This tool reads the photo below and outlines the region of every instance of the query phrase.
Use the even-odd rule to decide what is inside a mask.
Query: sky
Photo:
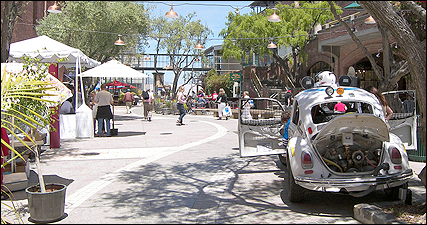
[[[180,16],[185,16],[192,12],[196,12],[195,19],[200,19],[202,24],[208,27],[214,33],[207,38],[213,40],[208,40],[204,46],[205,49],[213,45],[217,45],[222,44],[222,40],[218,35],[222,29],[226,28],[227,16],[229,12],[234,12],[238,6],[241,15],[250,13],[251,11],[250,7],[246,7],[254,1],[150,1],[148,2],[143,2],[146,8],[153,7],[150,11],[156,16],[163,15],[170,10],[170,4],[173,4],[173,10]],[[171,84],[174,76],[172,72],[165,72],[165,83]],[[145,48],[147,53],[155,53],[154,47],[153,43],[149,48]],[[152,79],[151,71],[145,71]],[[178,83],[179,84],[183,84],[182,75]]]

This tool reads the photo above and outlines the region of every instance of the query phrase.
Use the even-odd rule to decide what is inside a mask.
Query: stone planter
[[[154,109],[155,113],[160,114],[162,113],[162,104],[158,103],[156,104],[154,104]]]
[[[31,186],[25,189],[26,195],[27,193],[29,212],[30,210],[30,217],[28,220],[35,223],[47,223],[59,221],[67,216],[64,212],[65,204],[66,185],[60,184],[45,184],[46,193],[41,193],[39,185]]]
[[[179,115],[180,113],[177,107],[177,103],[173,103],[173,114],[175,115]]]
[[[162,109],[162,113],[163,115],[167,115],[172,114],[172,110],[168,107],[163,107]]]

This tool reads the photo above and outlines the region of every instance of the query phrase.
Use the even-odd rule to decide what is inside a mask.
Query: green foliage
[[[144,5],[133,2],[125,1],[66,1],[62,9],[63,13],[55,14],[56,13],[49,14],[42,20],[36,21],[40,24],[36,27],[37,35],[46,35],[62,43],[81,50],[87,56],[103,63],[115,57],[118,57],[120,51],[124,51],[132,53],[139,53],[145,41],[144,38],[148,31],[148,17]],[[125,46],[115,46],[114,43],[118,38],[118,34],[123,35],[121,39],[125,42]]]
[[[230,79],[230,75],[229,73],[225,73],[220,75],[217,73],[215,69],[211,69],[208,73],[206,79],[205,78],[206,88],[209,93],[213,93],[214,91],[218,93],[219,89],[222,88],[226,91],[227,96],[232,96],[232,91],[233,83]]]
[[[331,11],[318,8],[329,8],[328,2],[321,1],[313,3],[304,1],[299,1],[299,8],[305,9],[297,9],[294,2],[292,6],[279,4],[276,5],[276,12],[281,18],[281,22],[269,22],[267,17],[273,13],[273,9],[266,9],[264,13],[259,13],[251,12],[250,14],[236,15],[230,12],[228,16],[228,27],[222,30],[219,35],[224,37],[224,41],[222,51],[224,59],[234,57],[239,60],[243,58],[247,63],[253,52],[261,55],[265,54],[272,55],[272,51],[266,47],[270,42],[270,38],[276,37],[274,41],[278,47],[281,46],[290,47],[299,54],[308,42],[313,36],[307,34],[314,34],[314,27],[318,24],[322,24],[329,19],[334,19]],[[301,55],[304,56],[299,60],[304,61],[305,55]],[[343,13],[339,9],[337,13]]]
[[[172,88],[172,93],[176,94],[179,78],[183,69],[191,66],[192,62],[186,55],[190,54],[199,55],[200,59],[203,53],[199,50],[193,48],[199,41],[203,45],[207,38],[212,32],[209,28],[203,25],[200,20],[194,20],[195,12],[189,14],[186,16],[180,16],[176,19],[165,19],[163,15],[153,19],[150,31],[150,36],[159,42],[155,49],[159,50],[164,50],[170,57],[171,66],[173,67],[174,77]]]
[[[1,108],[2,112],[1,123],[1,127],[7,130],[26,146],[28,150],[32,150],[20,137],[15,134],[14,129],[23,134],[35,145],[32,135],[30,135],[31,130],[35,130],[39,128],[43,128],[47,126],[52,122],[51,115],[53,105],[57,107],[58,103],[44,98],[47,96],[54,96],[55,94],[45,93],[55,89],[51,82],[46,80],[49,64],[45,64],[39,63],[40,59],[25,57],[24,62],[23,71],[18,73],[12,73],[6,72],[2,73],[1,82]],[[2,139],[1,143],[5,145],[18,156],[12,159],[2,165],[2,167],[18,157],[23,157],[18,152],[9,145]]]

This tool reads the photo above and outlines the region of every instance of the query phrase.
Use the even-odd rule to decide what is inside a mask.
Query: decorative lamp
[[[114,44],[117,45],[124,45],[124,43],[121,39],[121,35],[118,35],[118,40],[116,40]]]
[[[281,21],[280,17],[276,14],[276,8],[274,8],[274,13],[270,16],[268,17],[268,21],[273,22],[279,22]]]
[[[178,18],[178,17],[177,13],[173,11],[173,7],[171,4],[171,8],[170,11],[165,14],[166,19],[167,18],[171,18],[174,19]]]
[[[145,60],[150,60],[150,58],[148,54],[147,54],[145,58]]]
[[[200,40],[199,42],[195,47],[195,49],[199,49],[199,50],[203,49],[203,47],[200,43]]]
[[[51,13],[62,13],[61,8],[61,7],[57,5],[57,1],[55,1],[54,4],[49,7],[47,11]]]
[[[277,47],[273,42],[272,40],[271,42],[267,47],[267,48],[272,49],[277,48]]]
[[[372,16],[370,15],[369,17],[365,19],[364,23],[367,24],[375,24],[376,22]]]

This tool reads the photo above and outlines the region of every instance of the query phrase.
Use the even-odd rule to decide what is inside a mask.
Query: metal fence
[[[420,134],[419,133],[418,128],[417,130],[417,150],[415,151],[408,151],[408,157],[410,161],[421,162],[426,162],[426,152],[425,148],[422,143]]]

